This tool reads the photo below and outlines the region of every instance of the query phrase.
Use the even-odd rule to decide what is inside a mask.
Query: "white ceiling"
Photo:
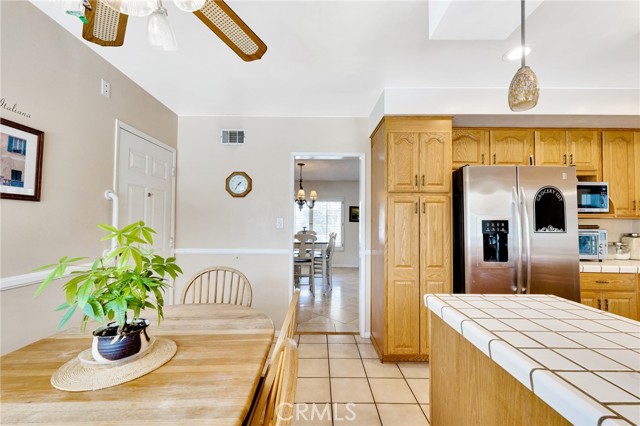
[[[58,4],[43,0],[30,0],[37,6],[173,111],[180,116],[241,115],[248,116],[369,117],[384,88],[434,88],[439,89],[498,88],[506,90],[520,62],[504,62],[501,56],[520,42],[518,0],[483,1],[445,1],[452,4],[436,29],[440,39],[429,40],[429,1],[316,1],[226,0],[236,13],[251,27],[269,47],[262,60],[246,63],[240,59],[192,14],[178,10],[171,0],[163,0],[180,47],[176,53],[156,50],[146,45],[146,18],[130,17],[124,47],[107,48],[88,43],[81,39],[81,23],[75,18],[64,14]],[[639,90],[640,86],[640,0],[545,0],[529,15],[526,26],[527,42],[534,49],[527,61],[537,74],[542,88],[605,89]],[[502,26],[507,35],[505,40],[485,40],[483,27]],[[478,3],[491,3],[490,21],[479,12]],[[461,36],[476,40],[442,40]]]
[[[307,181],[359,181],[359,160],[356,158],[344,158],[340,159],[296,159],[295,173],[296,189],[300,173],[300,167],[296,164],[303,163],[302,171],[303,185]]]

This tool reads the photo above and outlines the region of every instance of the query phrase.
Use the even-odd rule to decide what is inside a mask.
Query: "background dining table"
[[[0,358],[0,424],[92,425],[105,424],[172,425],[188,423],[214,425],[240,425],[247,415],[273,341],[274,329],[271,319],[257,310],[243,306],[219,304],[166,305],[164,319],[158,327],[150,316],[149,335],[171,339],[177,343],[177,352],[171,360],[156,370],[135,380],[100,390],[80,392],[69,392],[56,389],[50,383],[51,376],[58,368],[91,345],[91,332],[68,331],[55,334]]]

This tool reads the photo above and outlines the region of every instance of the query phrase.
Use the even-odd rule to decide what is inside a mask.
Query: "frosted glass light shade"
[[[174,0],[175,5],[180,9],[187,12],[193,12],[198,10],[202,8],[205,3],[205,0]]]
[[[313,201],[317,200],[317,192],[314,190],[313,189],[310,193],[310,199]]]
[[[166,51],[173,51],[177,50],[177,42],[168,20],[166,10],[164,8],[155,10],[149,17],[148,22],[148,41],[150,45],[160,47]]]
[[[305,200],[306,194],[305,196],[305,191],[302,189],[301,189],[298,191],[297,198],[301,200]]]
[[[536,106],[539,96],[539,90],[537,77],[530,67],[524,66],[517,71],[512,80],[509,89],[508,100],[509,106],[512,111],[523,111],[528,110]]]
[[[144,16],[148,16],[157,8],[157,0],[101,0],[104,4],[121,13],[131,16],[136,16],[140,17]]]

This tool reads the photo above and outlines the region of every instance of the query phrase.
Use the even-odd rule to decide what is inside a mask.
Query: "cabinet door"
[[[576,166],[576,174],[579,176],[594,176],[599,180],[601,175],[601,156],[602,154],[600,132],[599,131],[586,129],[587,130],[569,130],[567,133],[567,138],[569,158],[569,165]]]
[[[533,153],[532,149],[533,145],[533,131],[525,129],[503,129],[499,130],[490,130],[490,137],[491,164],[498,165],[529,165],[530,157]]]
[[[584,291],[584,290],[580,292],[580,303],[597,309],[603,309],[602,303],[600,299],[600,292],[592,291]]]
[[[443,294],[451,292],[451,278],[450,274],[451,264],[451,247],[450,243],[451,227],[451,203],[448,195],[428,195],[420,197],[420,255],[421,259],[420,282],[420,354],[429,354],[429,336],[428,311],[423,302],[423,295],[429,293]]]
[[[390,192],[417,192],[419,189],[418,183],[419,165],[419,133],[400,133],[390,132],[388,144],[388,187]]]
[[[615,207],[615,212],[617,217],[634,217],[636,208],[638,203],[635,197],[636,191],[635,168],[637,167],[635,163],[634,132],[630,131],[602,131],[603,142],[602,146],[603,150],[603,180],[609,182],[610,199],[613,203]]]
[[[466,165],[486,165],[490,164],[489,151],[488,132],[480,129],[471,129],[459,128],[452,131],[452,168],[455,170]]]
[[[601,294],[602,304],[602,308],[608,312],[629,318],[634,320],[638,320],[637,297],[637,293],[633,292],[615,292],[603,291]]]
[[[388,265],[387,294],[387,354],[417,354],[419,350],[420,331],[419,327],[420,319],[420,299],[419,276],[420,272],[419,229],[420,218],[418,213],[419,195],[390,194],[388,200],[388,238],[387,243]]]
[[[419,151],[420,157],[420,174],[419,179],[420,191],[425,192],[450,192],[451,186],[451,158],[452,154],[451,149],[451,134],[448,132],[428,132],[424,133],[420,133],[420,147]]]
[[[567,134],[566,130],[550,129],[535,131],[535,164],[543,166],[567,166],[569,160],[567,150]]]

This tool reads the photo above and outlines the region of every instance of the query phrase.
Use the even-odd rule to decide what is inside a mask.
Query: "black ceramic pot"
[[[116,322],[112,322],[95,330],[93,333],[92,355],[96,361],[103,362],[114,361],[129,357],[138,353],[148,345],[150,339],[146,332],[149,323],[147,319],[138,318],[128,321],[128,331],[122,334],[117,333],[118,326]]]

